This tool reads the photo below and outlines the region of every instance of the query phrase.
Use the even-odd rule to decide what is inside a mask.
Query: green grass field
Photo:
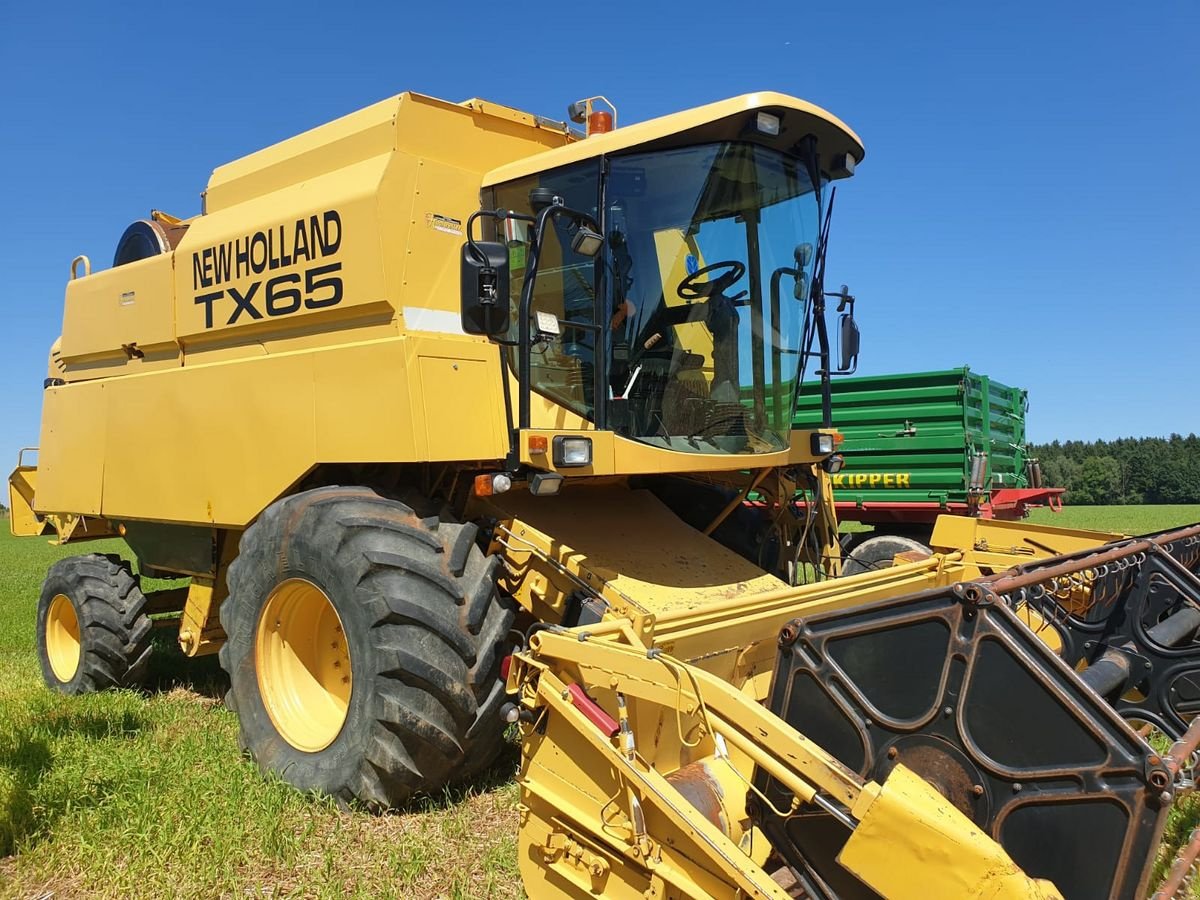
[[[186,662],[166,635],[160,644],[150,690],[65,698],[44,689],[33,648],[35,604],[46,568],[57,558],[79,552],[121,552],[120,541],[57,549],[40,540],[11,538],[0,519],[0,897],[346,897],[521,897],[516,861],[517,804],[515,748],[508,748],[495,768],[473,784],[407,811],[383,816],[341,812],[323,799],[304,796],[264,777],[238,751],[235,719],[220,703],[226,684],[214,657]],[[1110,507],[1039,513],[1035,520],[1071,527],[1144,532],[1200,520],[1200,507]],[[1200,818],[1200,805],[1191,804],[1174,812],[1167,839],[1177,844]]]
[[[42,578],[55,558],[81,552],[122,552],[120,541],[58,549],[39,539],[13,539],[0,518],[0,897],[273,897],[521,897],[516,861],[517,803],[515,747],[509,748],[495,768],[473,784],[401,814],[381,816],[341,812],[324,799],[302,796],[284,784],[263,778],[238,750],[236,719],[221,703],[226,684],[215,657],[186,661],[163,636],[149,693],[115,692],[68,699],[43,688],[34,650],[34,612]]]
[[[1176,505],[1140,506],[1066,507],[1057,513],[1045,508],[1033,511],[1028,521],[1037,524],[1055,525],[1062,527],[1106,531],[1140,535],[1200,521],[1200,506]]]

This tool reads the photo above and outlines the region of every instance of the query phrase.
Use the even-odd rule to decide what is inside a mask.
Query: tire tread
[[[60,559],[48,571],[39,606],[46,606],[59,592],[71,597],[79,621],[82,657],[76,675],[68,684],[59,682],[49,667],[44,648],[44,617],[39,615],[39,656],[43,658],[43,676],[52,688],[68,694],[82,694],[109,688],[137,688],[144,682],[152,652],[151,636],[152,623],[145,611],[146,599],[140,588],[140,582],[129,563],[116,554],[89,554]]]
[[[369,717],[358,724],[362,734],[346,740],[357,749],[332,761],[314,761],[312,773],[299,773],[294,763],[278,774],[305,789],[318,779],[322,790],[342,800],[353,797],[373,809],[393,808],[476,772],[491,762],[500,748],[503,725],[498,712],[505,695],[499,676],[501,652],[515,616],[515,608],[497,592],[497,560],[487,558],[479,547],[476,525],[457,522],[446,509],[431,516],[432,504],[415,495],[393,500],[363,488],[325,487],[287,497],[268,508],[242,535],[239,554],[228,570],[230,597],[220,608],[220,620],[229,638],[219,657],[234,684],[225,703],[240,714],[242,741],[263,766],[270,767],[278,734],[263,730],[261,718],[246,711],[246,699],[257,686],[237,682],[252,648],[258,597],[284,574],[290,553],[316,552],[345,576],[346,589],[337,602],[359,603],[369,624],[355,640],[366,641],[354,656],[371,660]]]

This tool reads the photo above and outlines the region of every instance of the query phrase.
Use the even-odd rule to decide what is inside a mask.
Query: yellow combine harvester
[[[200,215],[183,221],[159,212],[127,229],[110,270],[73,263],[61,338],[51,352],[37,465],[22,456],[10,480],[13,532],[70,542],[121,535],[144,575],[189,577],[188,587],[144,595],[130,562],[104,555],[70,557],[50,569],[38,608],[38,643],[45,681],[66,694],[139,683],[156,626],[175,628],[186,655],[220,653],[245,746],[261,766],[302,787],[383,809],[477,771],[494,758],[507,722],[522,732],[520,869],[532,897],[1137,897],[1195,739],[1185,729],[1200,706],[1197,672],[1200,527],[1143,539],[944,517],[929,548],[915,546],[886,568],[844,578],[829,477],[841,467],[836,430],[791,431],[795,395],[806,368],[823,378],[853,369],[859,348],[851,298],[842,291],[835,370],[822,287],[833,182],[851,176],[864,153],[857,136],[834,116],[793,97],[761,92],[616,130],[599,97],[572,107],[588,133],[480,100],[454,104],[405,93],[215,170]],[[1185,738],[1171,756],[1158,756],[1129,722]]]

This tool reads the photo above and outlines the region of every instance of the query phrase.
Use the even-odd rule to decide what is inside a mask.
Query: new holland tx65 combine
[[[22,458],[11,479],[12,529],[68,542],[121,535],[143,574],[190,577],[188,587],[143,595],[131,563],[113,556],[79,555],[51,567],[38,606],[38,644],[46,682],[67,694],[139,683],[155,625],[175,627],[186,655],[220,652],[245,747],[259,764],[300,787],[385,809],[479,770],[495,756],[507,722],[522,734],[520,869],[532,897],[1135,897],[1142,891],[1167,810],[1187,776],[1193,733],[1171,754],[1159,756],[1135,729],[1145,723],[1181,739],[1199,707],[1200,527],[1139,539],[954,517],[939,520],[931,544],[852,577],[842,577],[830,476],[841,464],[829,415],[812,431],[791,430],[797,387],[806,370],[829,384],[832,329],[848,368],[859,344],[851,307],[827,331],[822,287],[833,182],[851,176],[864,151],[853,131],[825,111],[787,96],[762,92],[615,130],[597,100],[575,106],[592,135],[487,102],[448,103],[405,93],[215,170],[201,215],[182,221],[160,213],[129,228],[108,271],[77,259],[67,288],[63,333],[50,355],[38,465]],[[718,541],[751,491],[769,505],[758,566]]]

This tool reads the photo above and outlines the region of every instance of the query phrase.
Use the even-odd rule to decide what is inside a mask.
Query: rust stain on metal
[[[930,784],[947,800],[969,818],[973,818],[975,811],[975,778],[954,757],[928,744],[900,748],[897,761],[919,775]]]
[[[703,762],[695,762],[683,767],[666,776],[666,780],[694,807],[711,823],[727,836],[730,832],[723,805],[720,787],[710,774],[707,765]]]

